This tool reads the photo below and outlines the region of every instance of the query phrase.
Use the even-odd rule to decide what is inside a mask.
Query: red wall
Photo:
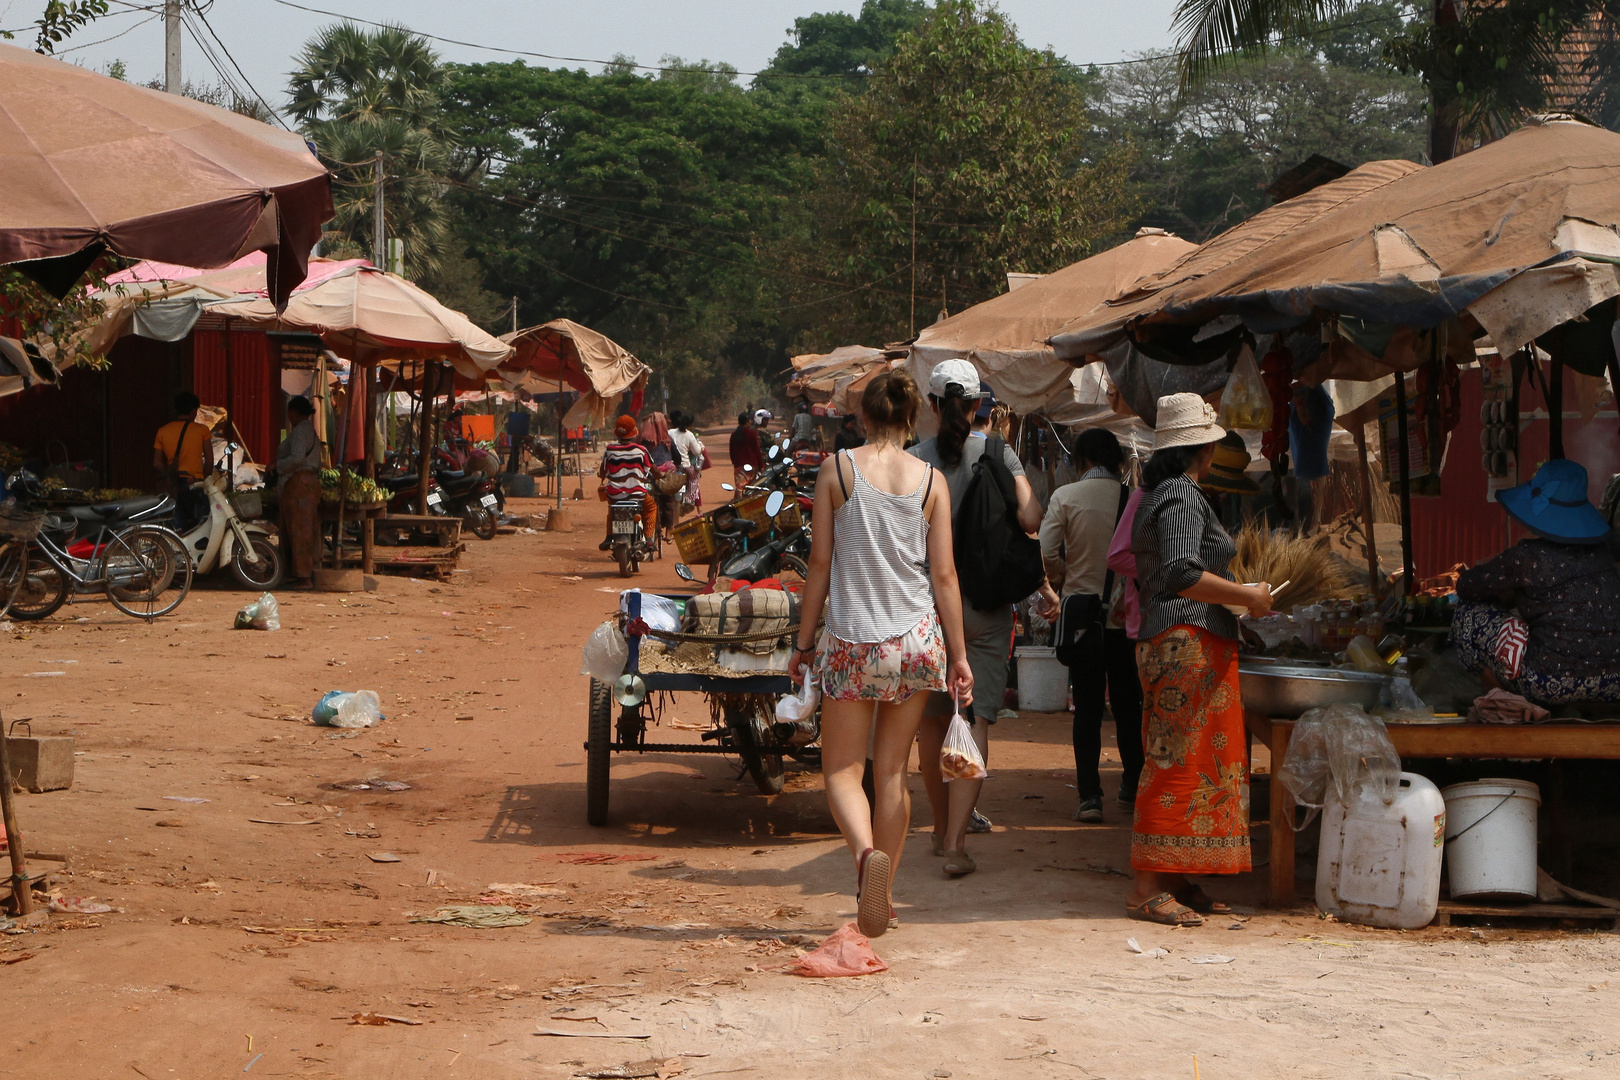
[[[224,405],[254,460],[261,463],[273,462],[282,427],[283,399],[278,362],[271,355],[267,335],[261,330],[231,329],[230,354],[230,375],[227,379],[225,330],[196,329],[190,336],[193,343],[192,389],[206,405]]]
[[[1412,523],[1415,570],[1421,578],[1442,573],[1459,561],[1470,565],[1491,557],[1527,534],[1516,526],[1509,537],[1507,514],[1493,501],[1486,501],[1487,479],[1481,467],[1481,372],[1474,370],[1462,372],[1462,412],[1459,426],[1453,431],[1442,473],[1442,496],[1412,498]],[[1566,456],[1588,468],[1590,500],[1597,505],[1610,474],[1620,471],[1620,422],[1612,409],[1598,414],[1589,424],[1582,424],[1572,378],[1566,378],[1564,388],[1564,443]],[[1520,417],[1542,410],[1543,418],[1521,423],[1518,478],[1527,482],[1548,454],[1548,431],[1543,394],[1521,382]]]

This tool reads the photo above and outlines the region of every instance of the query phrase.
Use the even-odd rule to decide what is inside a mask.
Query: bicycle
[[[189,594],[195,569],[181,538],[168,528],[144,524],[118,531],[104,524],[98,530],[87,558],[74,557],[66,547],[75,530],[75,520],[48,513],[38,536],[16,553],[8,554],[16,584],[7,592],[11,617],[32,622],[50,616],[73,596],[102,592],[119,612],[150,622],[174,611]],[[0,563],[0,581],[4,580],[6,568]]]

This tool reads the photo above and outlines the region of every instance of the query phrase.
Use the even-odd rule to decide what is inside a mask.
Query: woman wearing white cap
[[[1170,925],[1200,925],[1204,914],[1230,914],[1228,906],[1210,897],[1186,875],[1233,874],[1251,870],[1248,815],[1247,745],[1238,684],[1237,620],[1223,605],[1241,606],[1257,617],[1271,610],[1270,586],[1236,584],[1227,571],[1236,549],[1197,485],[1211,470],[1216,442],[1227,433],[1216,422],[1215,411],[1195,394],[1176,394],[1159,398],[1153,455],[1143,471],[1143,496],[1131,533],[1143,606],[1137,658],[1144,694],[1144,766],[1136,800],[1132,840],[1133,887],[1126,907],[1130,917]]]
[[[939,435],[914,446],[909,452],[939,470],[949,486],[951,520],[956,520],[977,460],[998,447],[1002,462],[1013,476],[1019,525],[1028,533],[1037,530],[1042,514],[1016,452],[989,430],[994,399],[975,366],[965,359],[950,359],[935,366],[929,380],[929,401],[939,420]],[[940,769],[941,748],[955,708],[949,694],[935,693],[926,709],[918,737],[919,766],[934,814],[933,853],[944,857],[943,871],[956,877],[975,871],[976,863],[965,851],[965,837],[983,781],[971,780],[946,781]],[[1004,702],[1014,622],[1012,603],[999,605],[993,610],[979,610],[963,595],[962,621],[968,659],[974,674],[974,701],[966,712],[981,752],[988,757],[988,732]]]

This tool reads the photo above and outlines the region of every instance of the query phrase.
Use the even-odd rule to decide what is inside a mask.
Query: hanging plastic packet
[[[1220,424],[1229,429],[1266,430],[1272,426],[1273,412],[1271,399],[1251,350],[1246,344],[1241,350],[1222,395],[1218,419]]]
[[[802,684],[798,693],[784,696],[777,701],[775,713],[778,722],[794,724],[811,719],[819,705],[820,693],[816,686],[814,672],[807,670]]]
[[[941,751],[941,773],[947,782],[955,780],[984,780],[988,775],[984,759],[973,736],[972,728],[961,715],[958,704],[948,727]]]

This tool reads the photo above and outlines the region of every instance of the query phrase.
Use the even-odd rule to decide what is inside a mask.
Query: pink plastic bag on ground
[[[787,969],[788,973],[809,977],[837,977],[858,976],[888,971],[888,965],[874,953],[866,936],[860,933],[855,923],[850,921],[826,939],[818,948],[793,962]]]

